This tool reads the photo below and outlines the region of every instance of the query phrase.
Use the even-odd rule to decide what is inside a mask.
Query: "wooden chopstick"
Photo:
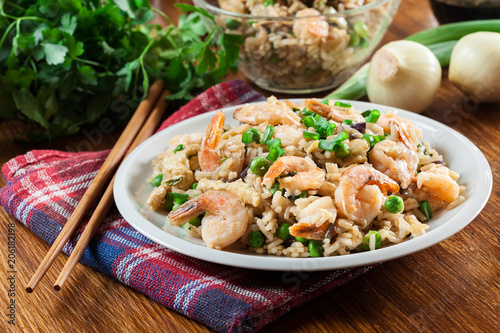
[[[73,233],[99,193],[111,176],[145,121],[155,103],[163,90],[164,83],[160,81],[155,81],[151,86],[146,97],[140,104],[102,166],[65,225],[40,264],[26,288],[27,292],[31,293],[52,264],[57,256]]]
[[[91,240],[97,231],[104,218],[113,204],[113,186],[116,174],[112,179],[98,205],[80,238],[54,285],[54,289],[59,291],[80,259]],[[152,135],[161,119],[164,112],[167,106],[167,102],[164,98],[170,93],[166,90],[161,96],[143,127],[133,142],[125,157],[135,148],[141,143]]]

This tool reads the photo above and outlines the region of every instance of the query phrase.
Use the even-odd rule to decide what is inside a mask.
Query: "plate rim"
[[[466,211],[465,217],[449,227],[449,222],[437,227],[430,232],[415,238],[374,251],[355,253],[337,256],[310,258],[295,258],[262,254],[264,255],[250,253],[246,254],[211,249],[179,238],[162,229],[163,235],[157,236],[159,228],[133,208],[133,202],[127,194],[127,172],[131,167],[135,158],[154,141],[187,124],[205,118],[209,119],[219,110],[232,114],[236,108],[241,107],[243,104],[219,108],[181,121],[153,135],[133,150],[124,160],[117,171],[113,189],[113,193],[116,205],[123,218],[136,230],[144,236],[151,240],[176,252],[195,258],[213,263],[243,268],[276,271],[314,271],[333,270],[361,266],[396,259],[426,249],[439,243],[459,232],[477,217],[487,203],[491,194],[493,182],[491,168],[485,156],[475,144],[462,134],[450,127],[431,118],[401,109],[373,103],[361,101],[341,100],[350,103],[358,109],[367,108],[374,108],[383,109],[383,113],[394,110],[411,120],[424,123],[439,128],[444,128],[467,145],[474,153],[475,159],[479,165],[486,167],[482,179],[486,188],[473,201],[471,196],[466,201],[467,205],[462,209]],[[304,98],[289,99],[297,103],[304,100]],[[137,223],[142,219],[149,223]],[[192,245],[196,249],[189,249]],[[394,252],[395,246],[398,251]],[[154,154],[162,153],[159,151]]]

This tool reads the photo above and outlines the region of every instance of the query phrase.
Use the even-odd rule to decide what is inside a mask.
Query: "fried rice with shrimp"
[[[267,102],[245,105],[233,112],[240,125],[232,127],[226,124],[223,111],[217,111],[204,133],[190,133],[172,138],[168,149],[153,160],[154,171],[149,180],[154,187],[147,201],[150,209],[164,211],[169,224],[183,228],[188,235],[203,239],[207,247],[217,249],[247,248],[252,253],[294,257],[332,256],[374,250],[424,234],[429,227],[426,223],[438,210],[454,208],[465,200],[465,187],[457,183],[459,175],[447,167],[441,155],[427,142],[423,141],[421,129],[409,120],[398,116],[394,111],[383,115],[377,110],[358,111],[348,103],[330,100],[307,99],[300,105],[270,97]]]

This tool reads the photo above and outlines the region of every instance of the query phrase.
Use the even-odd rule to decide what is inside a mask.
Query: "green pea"
[[[364,237],[362,243],[361,242],[361,247],[362,249],[367,251],[370,250],[369,244],[371,235],[374,234],[375,236],[375,249],[377,249],[381,247],[381,236],[378,232],[374,230],[370,230]]]
[[[159,173],[161,174],[159,174],[155,177],[154,178],[152,181],[152,185],[156,187],[160,186],[163,180],[163,174]]]
[[[249,233],[248,238],[249,245],[253,247],[259,247],[263,246],[264,242],[264,235],[259,231],[253,231]]]
[[[264,158],[260,157],[255,157],[257,158],[253,159],[250,165],[250,170],[254,173],[259,176],[261,176],[265,175],[270,166],[268,162]]]
[[[301,237],[295,237],[295,240],[305,244],[305,243],[309,242],[307,241],[309,240]]]
[[[391,195],[385,200],[384,205],[385,209],[390,213],[396,214],[402,212],[404,208],[404,203],[402,198],[398,196],[394,195]]]
[[[289,231],[289,227],[292,225],[289,223],[283,223],[278,227],[277,232],[277,236],[281,239],[285,241],[289,239],[290,235]]]
[[[308,245],[309,253],[310,257],[320,257],[323,255],[323,251],[322,242],[318,240],[310,240]]]
[[[183,144],[179,144],[173,151],[175,153],[184,149],[185,149],[184,145]]]

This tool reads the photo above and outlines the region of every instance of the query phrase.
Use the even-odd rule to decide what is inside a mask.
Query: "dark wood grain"
[[[476,105],[446,80],[446,70],[443,74],[444,80],[435,103],[424,114],[453,128],[466,136],[480,148],[488,160],[493,171],[494,183],[490,199],[481,213],[463,230],[446,240],[424,251],[385,263],[341,287],[291,311],[262,330],[264,332],[337,332],[363,331],[386,332],[500,332],[500,159],[500,107],[496,105]],[[82,265],[77,265],[62,293],[54,291],[52,285],[67,259],[65,255],[59,256],[33,294],[27,294],[23,289],[50,247],[20,223],[0,209],[0,253],[2,278],[0,284],[4,287],[0,293],[2,308],[0,331],[29,332],[212,332],[207,327],[166,308],[116,281]],[[107,134],[92,141],[81,135],[47,144],[36,144],[11,141],[14,136],[25,129],[25,125],[16,121],[0,121],[0,164],[31,149],[98,150],[110,148],[120,135],[119,131]],[[382,43],[403,38],[418,31],[437,25],[426,0],[403,0],[397,14]],[[16,326],[7,325],[6,307],[8,301],[7,260],[7,227],[13,222],[16,234]],[[170,11],[172,2],[166,1],[163,8]],[[0,187],[6,183],[0,178]]]

